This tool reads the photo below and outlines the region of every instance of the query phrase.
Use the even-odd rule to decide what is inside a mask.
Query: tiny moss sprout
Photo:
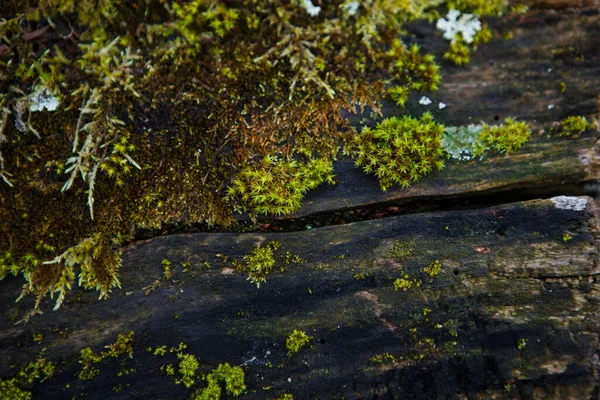
[[[260,284],[266,282],[266,278],[272,271],[276,263],[273,252],[279,249],[280,243],[275,241],[271,241],[261,246],[254,248],[251,253],[243,257],[243,261],[234,263],[238,271],[248,274],[248,280],[260,287]]]
[[[519,122],[510,117],[505,119],[504,124],[497,126],[484,125],[480,138],[485,143],[489,146],[494,148],[498,151],[504,153],[509,153],[518,149],[529,140],[531,132],[527,123],[525,122]]]
[[[393,259],[397,261],[401,261],[405,258],[411,256],[413,253],[413,243],[410,241],[395,241],[391,249],[387,253],[387,257]]]
[[[414,281],[410,281],[408,274],[404,274],[401,278],[397,278],[394,282],[394,289],[396,290],[400,290],[405,291],[410,289],[415,285]]]
[[[375,174],[383,191],[387,191],[390,187],[397,185],[406,188],[434,170],[441,170],[445,164],[441,159],[442,151],[440,143],[444,127],[434,122],[431,114],[426,113],[419,119],[406,116],[401,118],[393,117],[385,119],[374,128],[365,127],[360,134],[354,137],[353,144],[355,164],[363,168],[365,172]]]
[[[431,278],[435,278],[442,271],[442,267],[441,263],[437,260],[422,269]]]
[[[196,358],[193,354],[179,353],[178,352],[177,356],[179,360],[178,369],[180,374],[180,378],[175,380],[175,384],[182,384],[189,389],[195,382],[196,374],[199,364]]]
[[[172,265],[170,261],[164,258],[161,264],[163,268],[163,278],[166,280],[172,279],[173,274]]]
[[[574,139],[578,138],[581,134],[587,131],[594,129],[594,125],[588,121],[585,117],[581,116],[569,116],[560,122],[561,127],[559,136],[564,137],[570,137]]]
[[[81,349],[79,355],[79,362],[83,367],[81,371],[78,374],[79,379],[84,380],[90,380],[96,377],[100,371],[95,365],[108,358],[117,358],[126,352],[131,359],[133,356],[134,331],[131,331],[127,334],[119,334],[115,342],[105,347],[109,350],[97,354],[89,347]]]
[[[286,347],[290,356],[300,351],[305,345],[309,343],[312,338],[303,331],[298,330],[294,330],[288,337],[286,340]]]
[[[527,344],[527,340],[523,338],[521,338],[517,340],[516,346],[517,350],[522,351],[524,350]]]
[[[564,233],[562,236],[562,241],[566,243],[567,242],[573,239],[572,235],[568,233]]]
[[[387,352],[380,354],[373,355],[375,356],[370,357],[369,362],[371,364],[381,364],[387,362],[395,363],[396,361],[396,357],[395,357],[391,354]]]

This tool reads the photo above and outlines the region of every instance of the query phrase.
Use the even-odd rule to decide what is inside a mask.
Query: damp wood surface
[[[482,160],[477,159],[467,162],[448,160],[444,169],[424,178],[407,189],[397,187],[383,193],[374,176],[364,174],[349,157],[341,156],[334,166],[340,181],[335,185],[324,185],[309,193],[295,218],[347,208],[357,208],[383,202],[403,202],[425,199],[495,194],[524,189],[550,189],[564,185],[596,182],[600,177],[600,160],[596,146],[597,132],[587,134],[576,140],[559,139],[549,133],[559,121],[571,115],[597,116],[600,109],[600,51],[596,40],[600,36],[599,3],[587,1],[551,4],[547,2],[531,2],[532,10],[509,21],[492,21],[491,26],[501,31],[510,28],[514,37],[509,40],[496,39],[473,52],[470,65],[460,67],[444,65],[442,83],[438,92],[428,95],[434,103],[426,107],[418,103],[419,94],[414,94],[407,106],[410,114],[417,115],[429,110],[438,121],[448,126],[455,126],[484,123],[492,125],[511,117],[526,121],[532,126],[532,140],[517,151],[508,155],[489,151]],[[425,50],[441,56],[447,43],[435,37],[435,27],[425,22],[407,26],[410,35]],[[398,112],[395,106],[384,103],[383,114],[388,117]],[[439,101],[448,105],[442,110],[437,109]],[[354,116],[357,125],[366,115]],[[561,81],[567,86],[561,93]]]
[[[275,398],[280,393],[291,393],[297,398],[480,398],[524,398],[591,399],[598,394],[599,269],[598,258],[598,221],[595,203],[590,197],[572,197],[578,209],[569,209],[556,200],[537,200],[475,210],[415,214],[289,233],[207,233],[172,235],[135,243],[123,248],[122,288],[105,301],[98,301],[93,293],[77,290],[58,312],[45,311],[24,325],[9,319],[32,306],[27,301],[13,304],[21,283],[16,278],[3,283],[0,301],[5,312],[0,316],[0,370],[4,376],[12,364],[34,358],[43,347],[47,358],[58,361],[58,372],[36,390],[40,398],[55,399],[84,395],[88,398],[184,398],[191,393],[160,371],[160,366],[175,360],[149,353],[144,349],[185,342],[205,370],[224,362],[245,367],[247,391],[244,398]],[[259,289],[231,266],[254,248],[274,240],[282,244],[277,253],[289,252],[304,259],[300,264],[278,265]],[[86,345],[98,352],[119,334],[135,331],[134,356],[99,364],[100,375],[91,381],[78,381],[77,353]],[[296,328],[312,337],[308,346],[289,357],[285,340]],[[173,264],[173,278],[164,281],[161,263],[165,258]],[[403,278],[416,284],[406,290],[395,290],[394,281]],[[427,272],[426,268],[437,261],[442,265],[438,275]],[[159,278],[162,284],[148,295],[145,288]],[[31,337],[42,333],[42,344],[36,344]],[[136,372],[117,377],[118,372],[132,368]],[[190,263],[189,271],[183,273],[181,263]],[[110,390],[120,384],[123,393]]]

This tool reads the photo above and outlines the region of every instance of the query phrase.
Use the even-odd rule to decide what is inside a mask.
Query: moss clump
[[[443,126],[434,122],[431,114],[426,113],[419,119],[406,116],[400,118],[394,117],[385,119],[374,128],[365,127],[353,140],[353,154],[356,159],[355,164],[363,168],[366,173],[374,173],[379,180],[380,187],[384,191],[395,185],[405,188],[425,175],[430,174],[434,169],[441,170],[445,164],[441,159],[442,151],[440,143],[444,128]]]
[[[224,384],[225,390],[228,395],[239,396],[243,393],[246,388],[245,383],[245,374],[242,368],[237,366],[231,366],[227,363],[221,364],[215,369],[208,373],[205,379],[208,384],[206,388],[198,390],[192,395],[191,399],[196,400],[217,400],[221,398],[222,390],[219,384],[220,381]]]
[[[396,60],[393,69],[393,76],[394,82],[398,83],[404,87],[412,90],[425,91],[437,90],[438,86],[441,81],[441,76],[439,73],[439,67],[435,62],[434,56],[430,54],[423,54],[418,45],[414,44],[408,48],[399,40],[395,40],[388,54]]]
[[[401,290],[405,291],[410,289],[416,284],[415,281],[410,280],[408,274],[404,274],[401,278],[397,278],[394,282],[394,289],[397,290]]]
[[[394,363],[396,362],[396,357],[395,357],[391,354],[387,352],[385,353],[379,354],[373,355],[375,356],[370,357],[369,362],[371,364],[381,364],[385,362],[389,362]]]
[[[115,342],[105,347],[109,350],[97,354],[89,347],[80,350],[79,363],[84,367],[78,374],[79,379],[84,380],[90,380],[96,377],[100,371],[95,365],[108,358],[117,358],[128,352],[129,358],[133,358],[134,331],[131,331],[127,334],[119,334]]]
[[[253,249],[250,254],[243,257],[243,261],[234,263],[238,271],[244,273],[248,273],[248,280],[260,287],[260,284],[266,281],[267,276],[271,273],[276,263],[275,257],[273,252],[279,249],[280,243],[275,241],[271,241],[264,244]]]
[[[508,153],[518,149],[529,140],[531,132],[527,123],[525,122],[518,122],[512,118],[506,118],[503,125],[493,126],[484,125],[480,138],[487,145],[494,148],[499,152]]]
[[[190,388],[195,382],[196,373],[199,366],[199,364],[196,358],[193,354],[178,353],[177,356],[179,360],[179,366],[178,370],[181,376],[180,378],[175,380],[176,384],[182,384],[188,388]]]
[[[448,48],[443,57],[455,65],[465,65],[469,63],[470,59],[470,52],[469,48],[465,42],[460,37],[451,41]]]
[[[388,252],[387,255],[388,258],[392,258],[397,261],[401,261],[405,258],[411,256],[413,253],[413,243],[409,241],[396,241]]]
[[[31,362],[24,368],[17,373],[13,378],[7,379],[0,379],[0,399],[21,400],[31,400],[32,396],[30,390],[36,382],[42,382],[51,377],[55,370],[55,364],[40,356],[36,361]]]
[[[574,139],[578,138],[581,134],[587,131],[594,129],[594,125],[588,121],[585,117],[581,116],[571,116],[561,121],[561,128],[559,136],[564,137],[571,137]]]
[[[442,270],[442,266],[438,260],[436,260],[427,266],[423,268],[423,272],[425,272],[431,278],[435,278]]]
[[[305,345],[309,343],[312,338],[303,331],[298,330],[294,330],[288,337],[286,340],[286,347],[290,356],[300,351]]]
[[[476,47],[482,44],[488,43],[492,38],[492,32],[489,27],[487,23],[482,23],[481,28],[474,36],[473,39],[473,46]]]
[[[274,214],[279,215],[291,213],[299,209],[305,193],[326,182],[332,184],[334,175],[332,163],[323,159],[311,159],[307,162],[285,161],[279,161],[272,157],[265,157],[259,165],[245,168],[240,172],[228,190],[228,198],[236,203],[241,210],[248,210],[254,214]]]

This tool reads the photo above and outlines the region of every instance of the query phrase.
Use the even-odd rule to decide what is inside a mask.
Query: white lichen
[[[473,42],[476,33],[481,30],[481,22],[474,15],[465,13],[461,15],[460,11],[452,9],[448,12],[446,19],[442,18],[438,19],[436,26],[437,29],[444,32],[443,37],[448,40],[455,40],[458,33],[460,33],[464,41],[469,44]]]
[[[425,96],[422,96],[420,100],[419,99],[419,104],[424,105],[430,105],[432,102],[432,100]]]
[[[442,138],[441,145],[447,154],[448,158],[453,158],[462,161],[467,161],[473,159],[478,152],[480,153],[484,146],[480,139],[480,135],[483,129],[482,125],[474,125],[472,124],[467,126],[451,127],[446,127]]]
[[[54,96],[45,88],[39,88],[33,93],[32,93],[29,99],[29,108],[31,112],[36,112],[45,110],[50,111],[55,111],[58,107],[60,103],[58,98]]]
[[[586,209],[588,201],[587,198],[576,197],[572,196],[559,196],[551,198],[551,199],[554,204],[556,208],[577,211],[582,211]]]
[[[447,107],[447,105],[445,103],[441,102],[439,102],[438,107],[441,110]]]
[[[306,10],[310,16],[314,17],[319,15],[321,8],[320,6],[315,6],[312,2],[311,0],[303,0],[302,2],[303,6]]]

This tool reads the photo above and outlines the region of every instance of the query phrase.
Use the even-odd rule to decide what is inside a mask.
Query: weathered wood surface
[[[204,371],[224,362],[245,366],[249,398],[274,398],[285,391],[299,398],[448,398],[522,398],[591,399],[598,395],[599,274],[598,223],[594,201],[581,197],[585,210],[559,209],[552,200],[531,201],[478,210],[415,214],[292,233],[250,234],[192,234],[167,236],[132,244],[123,249],[122,288],[106,301],[97,301],[93,293],[80,292],[68,298],[61,310],[37,316],[27,325],[14,325],[9,316],[32,305],[12,303],[21,284],[16,279],[3,283],[0,301],[5,311],[0,317],[0,374],[6,376],[12,363],[23,365],[45,347],[49,360],[65,360],[54,377],[38,386],[38,398],[59,399],[84,394],[91,398],[185,398],[190,392],[159,371],[161,365],[175,360],[152,356],[145,348],[186,342]],[[275,273],[258,289],[230,267],[231,263],[268,239],[281,242],[281,250],[300,255],[306,262]],[[74,376],[81,368],[75,360],[80,348],[91,345],[97,352],[120,333],[134,330],[136,337],[134,360],[120,360],[137,371],[131,375],[118,377],[119,362],[100,364],[101,375],[93,381],[78,381]],[[176,266],[174,277],[146,296],[144,288],[162,275],[161,261],[190,262],[192,271],[184,273]],[[310,347],[288,358],[284,342],[293,329],[302,329],[314,338]],[[414,254],[398,262],[388,255],[396,241],[411,241]],[[394,290],[393,281],[405,274],[423,284],[403,292]],[[437,259],[443,264],[442,272],[432,279],[422,269]],[[369,358],[386,352],[394,356],[396,361],[370,365]],[[33,343],[32,334],[44,334],[42,345]],[[110,390],[119,384],[125,386],[120,394]],[[525,348],[517,350],[519,339],[525,340]],[[566,232],[573,237],[567,241],[561,239]]]
[[[444,63],[442,85],[436,94],[428,94],[434,102],[428,108],[417,103],[421,93],[415,94],[408,103],[408,111],[415,116],[430,110],[438,121],[450,126],[484,122],[490,124],[501,122],[508,116],[529,122],[533,128],[532,141],[517,152],[508,156],[491,152],[482,161],[476,160],[467,163],[448,160],[446,169],[435,173],[408,189],[394,188],[385,193],[380,190],[375,176],[366,176],[348,157],[341,157],[334,167],[341,181],[333,186],[325,185],[309,193],[296,217],[386,202],[464,196],[496,193],[525,188],[533,189],[596,181],[600,178],[600,159],[596,145],[597,134],[589,134],[577,140],[560,140],[550,137],[549,130],[555,123],[570,115],[592,115],[597,117],[600,110],[600,48],[597,43],[600,36],[599,8],[597,2],[572,2],[568,11],[544,10],[551,6],[545,2],[533,2],[534,9],[525,15],[516,17],[509,21],[497,21],[491,25],[499,31],[512,31],[515,38],[508,40],[496,39],[473,52],[471,65],[455,68]],[[419,23],[408,27],[407,42],[416,42],[425,50],[436,54],[440,60],[447,44],[430,24]],[[394,115],[400,111],[389,103],[383,110],[385,116]],[[440,111],[437,105],[440,101],[448,105]],[[561,92],[561,81],[567,85],[567,91]],[[359,122],[361,115],[354,119]]]

